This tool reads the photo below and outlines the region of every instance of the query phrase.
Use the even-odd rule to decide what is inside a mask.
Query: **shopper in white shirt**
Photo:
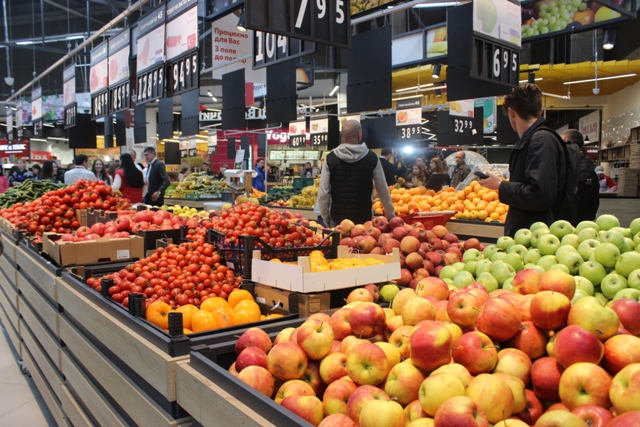
[[[65,173],[64,177],[64,181],[66,185],[71,185],[75,183],[81,179],[87,181],[94,181],[98,179],[93,172],[87,170],[88,162],[88,156],[81,154],[75,157],[74,162],[75,167]]]

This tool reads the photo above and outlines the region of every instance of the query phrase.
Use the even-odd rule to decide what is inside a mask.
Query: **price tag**
[[[167,68],[167,96],[171,97],[191,90],[199,87],[198,49],[169,62]]]
[[[43,119],[33,120],[34,132],[34,136],[37,137],[42,137],[43,135]]]
[[[130,83],[127,81],[109,90],[110,94],[109,98],[110,100],[110,106],[109,113],[111,114],[126,110],[130,108]]]
[[[473,118],[467,118],[456,116],[450,116],[450,130],[452,133],[470,135],[472,134],[473,124]]]
[[[328,142],[328,133],[321,133],[317,134],[312,134],[311,137],[311,146],[317,146],[326,145]]]
[[[401,126],[397,127],[397,138],[403,140],[420,139],[421,135],[421,129],[420,125],[410,125],[408,126]]]
[[[92,109],[92,119],[96,119],[104,117],[108,115],[109,111],[109,95],[108,91],[104,91],[94,95],[93,94],[91,99]]]
[[[306,135],[293,135],[291,136],[290,137],[290,147],[293,148],[297,148],[306,145]]]
[[[307,55],[312,54],[316,51],[315,43],[292,38],[286,36],[260,31],[254,31],[254,63],[253,68],[256,69],[269,65],[291,59]]]
[[[515,47],[511,47],[475,36],[473,44],[471,75],[473,77],[512,87],[517,87],[519,83],[520,63],[520,49]]]
[[[64,128],[67,129],[75,126],[76,124],[77,106],[75,103],[65,108],[65,119]]]
[[[165,77],[164,72],[164,65],[160,63],[160,65],[143,73],[137,75],[137,93],[136,104],[138,105],[155,100],[164,96]]]

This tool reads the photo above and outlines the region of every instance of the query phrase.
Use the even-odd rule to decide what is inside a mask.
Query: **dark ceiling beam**
[[[101,4],[113,7],[119,9],[126,9],[128,5],[128,1],[108,0],[87,0],[91,3],[94,3]]]
[[[87,15],[84,14],[75,10],[66,7],[66,6],[59,4],[52,0],[44,0],[44,2],[48,4],[56,7],[65,11],[70,14],[81,17],[85,18]],[[94,22],[98,23],[99,24],[104,26],[105,22],[97,19],[95,18],[90,17],[89,19]]]
[[[65,54],[69,53],[67,49],[56,48],[41,46],[37,44],[25,45],[16,45],[15,43],[7,42],[0,42],[0,46],[5,47],[9,47],[12,49],[17,49],[34,50],[38,51],[56,53]],[[80,53],[79,55],[87,55],[89,54],[84,54]]]

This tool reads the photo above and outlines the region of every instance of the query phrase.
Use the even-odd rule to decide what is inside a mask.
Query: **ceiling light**
[[[525,83],[529,82],[528,78],[523,80],[519,80],[519,83]],[[542,77],[538,77],[533,80],[535,81],[540,81],[544,79]]]
[[[73,40],[84,39],[84,36],[82,35],[72,35],[74,36],[69,36],[64,39],[66,40]]]
[[[35,43],[32,41],[19,41],[21,42],[16,42],[16,45],[31,45]]]
[[[555,98],[562,99],[570,99],[570,97],[568,96],[559,95],[550,93],[542,92],[542,95]]]
[[[428,83],[430,84],[415,86],[396,90],[396,92],[404,92],[414,90],[421,90],[425,88],[434,86],[434,83]]]
[[[55,128],[55,125],[50,123],[44,123],[43,126]]]
[[[237,24],[237,30],[242,32],[246,32],[247,31],[245,17],[245,12],[243,8],[239,20]]]
[[[415,8],[425,8],[444,7],[457,6],[462,4],[461,2],[453,1],[451,2],[434,2],[428,3],[430,2],[423,3],[413,6]]]
[[[603,44],[603,49],[606,50],[610,50],[614,48],[616,35],[616,30],[612,28],[610,28],[605,31],[604,35]]]
[[[637,73],[629,73],[631,74],[626,74],[622,75],[605,77],[600,77],[597,79],[598,81],[616,79],[621,78],[632,77],[637,75]],[[596,81],[595,77],[594,79],[579,80],[577,81],[565,82],[562,84],[567,85],[583,83],[592,82]]]
[[[212,99],[215,102],[219,101],[217,99],[209,89],[207,92],[207,93]]]
[[[432,73],[432,77],[437,80],[440,76],[442,65],[439,63],[438,63],[434,65]]]
[[[410,154],[413,153],[413,147],[411,146],[406,146],[403,148],[403,152],[406,154]]]
[[[339,89],[339,85],[337,84],[336,84],[329,94],[329,96],[333,96]]]

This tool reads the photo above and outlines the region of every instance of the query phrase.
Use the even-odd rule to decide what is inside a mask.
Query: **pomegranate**
[[[407,267],[411,270],[416,270],[420,268],[423,268],[423,258],[416,252],[412,252],[407,255],[405,259],[405,263]]]
[[[393,217],[389,222],[389,226],[391,230],[404,225],[404,221],[399,217]]]
[[[386,233],[390,231],[389,222],[384,216],[378,216],[373,219],[372,224],[375,227],[379,229],[382,233]]]
[[[439,238],[442,239],[448,232],[447,228],[441,225],[437,225],[432,228],[432,232]]]
[[[398,227],[394,229],[393,229],[391,233],[394,239],[401,241],[402,240],[408,235],[408,233],[404,227]]]
[[[410,236],[406,236],[406,237],[402,239],[400,248],[402,252],[406,255],[416,252],[417,254],[419,247],[420,249],[420,242],[414,237]]]

